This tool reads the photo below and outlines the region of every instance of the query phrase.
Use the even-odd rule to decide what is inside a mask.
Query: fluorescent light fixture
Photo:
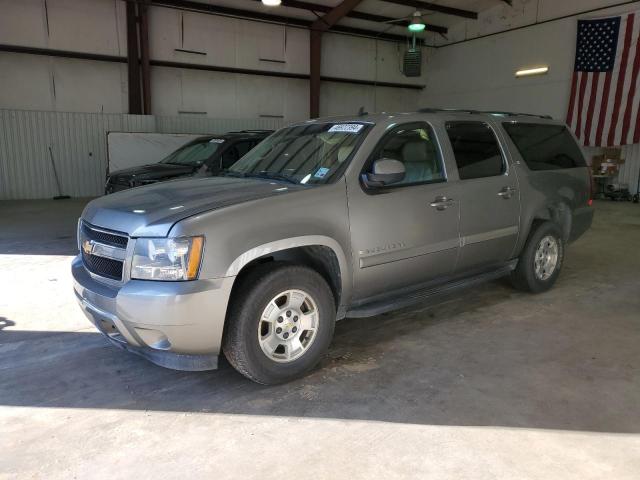
[[[515,76],[518,77],[546,74],[549,70],[549,66],[545,66],[541,67],[531,68],[527,69],[523,69],[516,71]]]
[[[278,6],[281,4],[281,0],[262,0],[262,3],[266,6]]]

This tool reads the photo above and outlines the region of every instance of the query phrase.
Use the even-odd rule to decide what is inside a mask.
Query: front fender
[[[266,243],[252,248],[236,258],[230,265],[226,271],[225,277],[236,277],[244,267],[255,259],[273,254],[277,252],[305,246],[322,246],[330,248],[336,256],[340,270],[341,286],[341,307],[346,304],[351,297],[352,278],[347,258],[340,244],[334,239],[330,237],[321,235],[309,235],[283,239]],[[341,314],[342,307],[338,313]]]

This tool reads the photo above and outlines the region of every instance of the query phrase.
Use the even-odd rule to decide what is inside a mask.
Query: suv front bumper
[[[95,279],[84,267],[81,257],[77,256],[71,264],[75,295],[86,316],[112,344],[143,357],[161,366],[178,370],[209,370],[217,367],[227,306],[234,278],[230,277],[217,279],[174,282],[131,280],[121,285],[111,285]]]

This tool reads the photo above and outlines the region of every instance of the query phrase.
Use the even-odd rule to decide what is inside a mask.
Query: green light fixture
[[[414,32],[420,32],[424,30],[426,26],[422,17],[422,13],[416,10],[412,16],[408,26],[409,31]]]

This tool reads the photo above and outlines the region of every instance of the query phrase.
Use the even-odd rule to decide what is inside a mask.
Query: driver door
[[[455,184],[448,184],[443,160],[434,132],[429,124],[422,122],[398,125],[382,138],[365,165],[363,174],[370,171],[374,160],[382,158],[392,158],[403,163],[406,171],[404,180],[391,185],[370,189],[363,184],[351,187],[349,193],[349,211],[354,269],[354,301],[359,301],[413,286],[453,274],[459,249],[459,203]]]

